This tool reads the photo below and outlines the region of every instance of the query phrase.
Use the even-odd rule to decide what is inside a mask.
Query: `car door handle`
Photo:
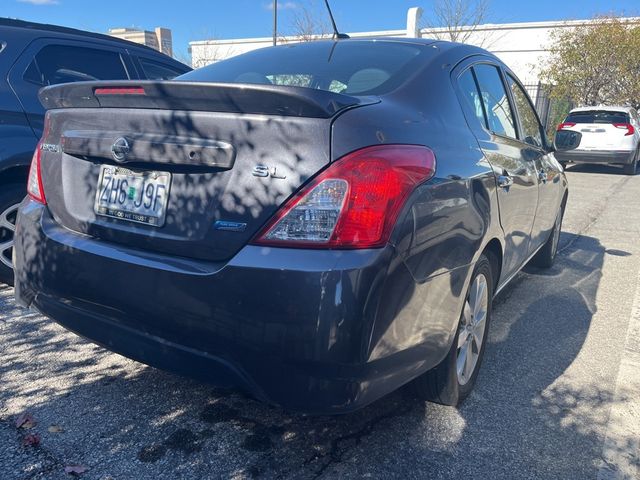
[[[512,186],[514,182],[513,183],[513,179],[510,175],[506,174],[507,175],[502,175],[498,176],[498,186],[502,188],[508,188]]]

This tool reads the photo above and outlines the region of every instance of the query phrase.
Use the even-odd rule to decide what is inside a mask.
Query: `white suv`
[[[630,107],[600,106],[596,107],[584,107],[573,109],[562,123],[558,126],[557,131],[568,130],[581,133],[580,145],[575,149],[568,151],[559,151],[555,153],[556,158],[564,165],[568,162],[620,164],[624,165],[624,173],[631,175],[635,174],[640,154],[640,122],[636,110]]]

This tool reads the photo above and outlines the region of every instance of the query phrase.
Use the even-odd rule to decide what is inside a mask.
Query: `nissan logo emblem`
[[[116,139],[111,148],[112,155],[114,159],[118,162],[122,162],[126,161],[126,158],[130,151],[130,146],[125,137],[120,137]]]

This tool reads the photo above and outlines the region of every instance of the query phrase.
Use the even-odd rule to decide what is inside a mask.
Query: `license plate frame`
[[[164,227],[172,177],[170,172],[152,171],[139,171],[124,167],[111,165],[101,165],[98,179],[94,204],[94,213],[97,215],[159,228]],[[122,184],[123,179],[127,181],[126,185]],[[153,186],[151,191],[147,188],[151,185]],[[109,179],[106,186],[105,179]],[[117,185],[113,182],[118,181]]]

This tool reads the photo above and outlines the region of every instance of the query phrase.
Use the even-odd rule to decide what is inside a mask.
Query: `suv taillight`
[[[30,168],[27,187],[27,192],[31,199],[46,205],[46,201],[43,188],[40,164],[41,162],[41,142],[39,142],[33,155]]]
[[[351,153],[333,163],[285,203],[255,238],[252,244],[307,248],[328,248],[355,249],[381,247],[388,241],[399,214],[406,200],[415,187],[433,177],[435,173],[435,156],[428,147],[412,145],[383,145],[368,147]]]
[[[570,128],[575,126],[576,124],[577,123],[569,122],[562,122],[564,123],[560,123],[557,128],[557,131],[560,131],[566,128]]]
[[[43,141],[47,136],[49,132],[49,115],[46,113],[44,121],[43,133],[41,138],[36,147],[34,154],[33,153],[27,184],[27,192],[31,199],[46,205],[46,200],[43,187],[41,169],[41,162],[42,148],[41,148]]]
[[[633,135],[635,131],[634,126],[628,123],[614,123],[613,126],[619,129],[626,129],[628,133],[625,133],[625,136]]]

